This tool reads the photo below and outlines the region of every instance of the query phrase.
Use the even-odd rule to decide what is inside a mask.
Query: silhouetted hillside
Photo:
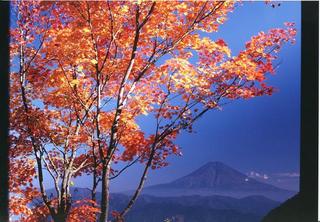
[[[141,195],[138,199],[135,205],[126,217],[126,221],[131,222],[162,222],[167,218],[171,219],[171,221],[198,222],[206,221],[211,222],[257,222],[261,220],[266,213],[280,204],[280,203],[266,198],[262,196],[251,196],[239,199],[230,197],[220,196],[191,196],[169,197],[158,197],[147,195]],[[113,193],[110,198],[111,210],[120,210],[125,207],[129,200],[130,196],[117,193]],[[88,189],[80,188],[72,188],[71,190],[74,201],[85,198],[90,198],[90,192]],[[101,194],[97,192],[97,199],[100,200]]]

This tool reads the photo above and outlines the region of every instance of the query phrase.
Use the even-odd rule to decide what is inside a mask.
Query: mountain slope
[[[283,201],[294,195],[295,192],[282,189],[275,187],[275,186],[263,183],[251,178],[249,178],[244,174],[220,162],[209,162],[193,172],[169,183],[146,187],[143,192],[147,194],[158,196],[170,196],[193,195],[200,195],[204,196],[213,195],[220,195],[240,198],[252,195],[262,195],[274,200]]]

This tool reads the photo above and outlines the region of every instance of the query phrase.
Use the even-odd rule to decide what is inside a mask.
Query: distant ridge
[[[163,222],[166,218],[170,218],[173,222],[177,221],[194,222],[260,222],[264,215],[265,215],[272,209],[278,206],[280,203],[261,196],[251,196],[239,199],[235,198],[216,195],[210,196],[201,196],[197,195],[189,196],[163,197],[159,197],[147,195],[141,195],[132,209],[126,217],[125,221],[136,222]],[[120,210],[124,208],[130,199],[130,196],[113,192],[110,199],[110,210]],[[90,191],[85,188],[73,187],[70,189],[74,201],[81,199],[85,199],[90,198]],[[101,199],[101,193],[97,191],[97,197],[98,203]]]
[[[177,179],[169,183],[146,187],[140,196],[132,209],[125,218],[125,221],[136,222],[162,222],[168,219],[174,222],[178,221],[191,222],[260,222],[265,215],[271,210],[280,205],[280,202],[295,194],[292,191],[284,190],[268,184],[263,183],[247,177],[246,175],[221,162],[209,162],[187,175]],[[118,211],[124,209],[131,198],[131,194],[127,193],[112,193],[110,197],[110,212],[114,210]],[[73,201],[81,199],[90,199],[90,190],[85,188],[71,187],[70,189]],[[98,203],[101,199],[101,193],[97,192],[96,196]],[[47,192],[54,193],[53,188]],[[112,218],[111,213],[108,218]]]
[[[187,175],[177,179],[169,183],[152,186],[145,188],[132,209],[126,217],[126,221],[135,222],[162,222],[169,218],[172,221],[197,222],[260,222],[265,215],[271,210],[280,205],[281,202],[293,196],[295,192],[286,190],[248,178],[246,175],[221,162],[209,162]],[[114,210],[118,211],[124,208],[130,199],[131,195],[128,191],[123,193],[112,193],[110,197],[110,213]],[[85,188],[71,187],[70,189],[73,201],[90,198],[90,190]],[[96,196],[98,203],[101,199],[101,193],[97,192]],[[54,193],[54,189],[50,189],[47,194]]]
[[[295,194],[295,192],[279,188],[272,185],[257,181],[219,161],[209,162],[187,175],[177,179],[169,183],[156,185],[145,188],[143,192],[147,194],[159,196],[170,196],[193,195],[200,195],[204,196],[213,195],[220,195],[240,198],[253,195],[261,195],[274,200],[283,201],[289,198]]]

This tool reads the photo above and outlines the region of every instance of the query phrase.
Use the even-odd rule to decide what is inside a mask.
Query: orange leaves
[[[158,144],[156,149],[154,155],[151,165],[151,169],[158,169],[164,167],[168,165],[167,158],[171,155],[177,155],[181,156],[182,155],[180,150],[178,146],[174,143],[174,141],[177,136],[179,132],[177,131],[173,131],[164,138],[161,143]],[[141,161],[141,162],[146,161],[149,159],[150,153],[150,148],[146,146],[146,151],[142,154]],[[154,142],[155,136],[151,135],[148,140],[150,145],[151,146]]]
[[[23,215],[28,216],[32,214],[32,213],[31,209],[27,206],[29,203],[29,201],[23,198],[15,197],[11,197],[9,203],[10,214],[13,215]]]
[[[207,14],[203,15],[209,18],[204,20],[198,25],[200,31],[207,32],[217,32],[218,30],[219,25],[224,23],[226,21],[227,15],[228,13],[232,12],[234,5],[238,2],[236,1],[226,1],[222,2],[216,1],[211,1],[206,4],[206,13]]]
[[[23,187],[32,185],[34,176],[35,176],[35,171],[34,167],[36,162],[32,159],[30,159],[30,156],[26,156],[29,158],[21,159],[11,159],[10,166],[10,170],[9,175],[10,173],[9,184],[10,190],[13,192],[18,193],[22,192],[21,188]]]
[[[80,200],[75,202],[73,207],[70,212],[68,217],[67,222],[84,222],[82,221],[91,222],[95,222],[97,218],[96,215],[100,212],[99,208],[96,203],[90,200]]]
[[[202,38],[202,39],[198,41],[198,44],[195,49],[198,51],[199,55],[199,62],[202,66],[203,67],[208,67],[213,68],[217,66],[217,63],[221,62],[225,59],[227,59],[224,57],[230,57],[231,55],[231,51],[228,47],[224,40],[220,39],[213,41],[208,38]]]
[[[96,59],[93,59],[89,61],[94,65],[98,64],[98,61]]]
[[[79,84],[79,80],[77,79],[75,79],[71,81],[70,84],[72,87],[73,87]]]
[[[225,22],[228,14],[234,9],[235,1],[168,1],[157,1],[151,14],[147,16],[153,3],[149,1],[133,2],[122,2],[114,1],[107,4],[100,2],[58,2],[48,14],[51,3],[43,3],[41,7],[36,3],[21,2],[21,4],[32,6],[36,15],[22,11],[23,18],[19,23],[21,29],[26,31],[28,23],[33,32],[22,40],[19,28],[12,31],[12,44],[13,56],[18,56],[19,45],[29,45],[25,53],[29,59],[38,49],[34,40],[47,34],[36,60],[27,72],[28,92],[29,99],[41,101],[44,105],[36,112],[32,111],[31,115],[44,121],[34,121],[33,132],[47,143],[52,143],[59,148],[66,144],[66,136],[70,144],[62,150],[68,151],[83,146],[90,147],[88,138],[95,137],[97,109],[99,110],[101,130],[107,145],[114,118],[121,83],[130,61],[131,54],[135,53],[132,70],[124,84],[124,102],[118,131],[119,141],[124,151],[123,158],[127,160],[141,151],[142,146],[146,144],[144,134],[136,119],[144,115],[148,118],[155,117],[169,122],[176,118],[184,124],[196,116],[190,107],[199,105],[198,109],[206,107],[217,108],[221,99],[249,98],[260,95],[269,94],[273,91],[263,84],[267,73],[274,73],[272,62],[275,58],[272,52],[278,51],[284,42],[293,41],[296,31],[293,23],[286,23],[286,29],[273,29],[266,33],[261,32],[247,43],[244,50],[236,56],[231,57],[231,50],[223,39],[212,39],[202,36],[202,32],[216,32],[219,26]],[[19,78],[14,78],[12,91],[19,96]],[[76,131],[76,125],[79,121],[81,125],[77,136],[68,136]],[[97,88],[101,91],[99,108],[97,106]],[[133,41],[136,35],[138,39],[136,49],[133,53]],[[15,127],[22,124],[23,119],[16,119]],[[136,21],[136,12],[140,15]],[[15,101],[15,106],[22,105]]]
[[[194,87],[201,87],[202,82],[201,81],[198,77],[197,73],[193,66],[188,60],[184,59],[177,58],[173,58],[173,59],[168,60],[166,64],[169,69],[167,72],[172,72],[170,79],[172,83],[172,87],[170,90],[173,92],[177,92],[181,91],[185,93],[190,93]]]
[[[146,163],[152,155],[151,168],[156,169],[168,165],[167,158],[171,155],[182,155],[179,149],[174,142],[183,129],[192,132],[193,123],[208,110],[219,108],[225,101],[273,94],[273,88],[265,84],[267,73],[274,73],[273,61],[276,59],[275,55],[285,42],[293,42],[296,31],[293,23],[285,23],[286,29],[273,29],[266,33],[261,32],[245,44],[245,48],[236,56],[231,56],[231,50],[223,39],[203,37],[203,32],[217,32],[219,26],[225,22],[228,14],[233,10],[236,1],[156,1],[154,6],[152,1],[68,2],[42,3],[22,1],[13,3],[23,6],[19,8],[21,16],[12,32],[11,51],[13,67],[10,89],[11,101],[10,108],[11,152],[10,190],[15,196],[11,203],[14,214],[24,215],[27,221],[39,221],[49,215],[48,209],[43,205],[31,208],[26,207],[33,197],[39,195],[33,185],[35,174],[34,148],[41,149],[42,155],[41,163],[59,179],[71,168],[70,178],[92,173],[101,176],[102,158],[108,153],[111,162],[127,162],[139,157],[140,163]],[[96,221],[96,216],[99,212],[95,202],[84,200],[72,206],[68,221]],[[54,199],[52,206],[56,209],[58,201]],[[26,96],[22,99],[22,90]],[[21,61],[18,65],[13,61]],[[24,60],[19,60],[22,55]]]
[[[251,98],[256,96],[271,95],[273,91],[272,87],[267,86],[264,82],[268,73],[274,73],[274,68],[272,63],[276,58],[275,54],[279,51],[284,43],[289,42],[294,42],[294,38],[296,31],[293,23],[288,23],[286,29],[272,29],[267,33],[261,32],[256,36],[252,37],[250,41],[246,43],[246,49],[240,52],[239,55],[221,64],[221,72],[226,80],[230,80],[234,79],[226,94],[227,98],[237,99],[238,98]],[[229,87],[225,86],[219,88],[220,92]]]
[[[27,156],[23,159],[10,159],[9,183],[10,196],[9,207],[11,215],[20,215],[29,216],[33,214],[32,209],[28,206],[35,198],[39,197],[39,193],[37,188],[33,188],[34,179],[35,173],[34,164],[35,166],[35,161],[29,158],[31,156]]]
[[[87,27],[82,30],[84,33],[90,33],[91,32],[89,28],[88,29]]]

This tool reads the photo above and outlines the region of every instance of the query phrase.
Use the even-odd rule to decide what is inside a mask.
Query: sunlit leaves
[[[277,53],[286,42],[293,42],[296,31],[293,23],[286,23],[285,27],[259,33],[246,43],[238,55],[233,55],[226,41],[218,37],[204,37],[209,33],[217,32],[220,25],[224,24],[237,2],[232,1],[144,1],[32,2],[22,1],[14,5],[20,14],[11,33],[11,53],[12,70],[10,86],[11,101],[10,106],[10,141],[12,145],[10,152],[10,189],[14,196],[11,202],[12,214],[22,215],[26,221],[35,221],[45,218],[50,213],[43,203],[34,207],[26,207],[35,196],[39,197],[39,190],[32,187],[37,178],[34,155],[44,155],[41,160],[46,171],[54,178],[59,179],[58,186],[66,172],[72,172],[69,179],[87,174],[101,176],[102,162],[106,158],[112,162],[111,174],[117,172],[117,163],[129,163],[134,160],[155,169],[168,165],[167,158],[171,155],[182,155],[174,140],[184,130],[192,132],[194,122],[208,110],[217,109],[230,100],[245,99],[272,94],[274,89],[266,84],[267,75],[275,72],[274,61]],[[99,211],[95,201],[72,202],[68,221],[95,221]],[[51,196],[50,203],[54,208],[58,208],[57,198]],[[151,129],[145,130],[146,121]],[[27,95],[23,100],[22,94]]]

